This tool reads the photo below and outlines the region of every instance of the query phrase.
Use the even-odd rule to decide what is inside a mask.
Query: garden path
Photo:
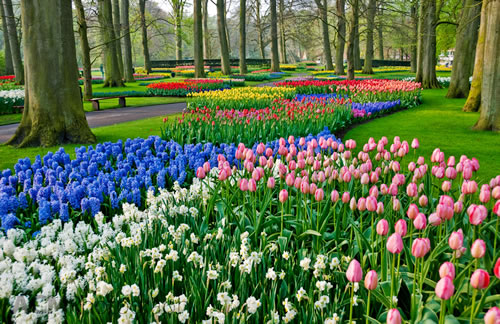
[[[138,120],[182,112],[186,107],[185,101],[180,103],[176,103],[141,107],[129,107],[113,109],[109,109],[98,111],[87,112],[86,117],[90,127],[93,128]],[[9,140],[14,134],[19,124],[15,124],[0,126],[0,143],[3,143]]]

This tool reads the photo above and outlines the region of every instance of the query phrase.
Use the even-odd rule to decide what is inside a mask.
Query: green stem
[[[477,293],[477,289],[474,289],[473,292],[472,304],[471,309],[470,319],[470,323],[473,323],[474,316],[475,310],[474,312],[475,308],[475,302]]]
[[[394,277],[394,269],[396,256],[393,253],[392,259],[391,276],[391,291],[390,300],[391,310],[393,307],[393,295]]]
[[[416,278],[418,274],[418,268],[419,258],[416,258],[415,265],[415,269],[413,279],[412,293],[411,300],[411,310],[410,308],[411,315],[411,319],[413,323],[414,321],[414,312],[415,300],[416,282]]]
[[[441,300],[441,308],[439,322],[440,324],[444,324],[445,322],[445,310],[446,302],[445,300]]]
[[[499,229],[500,217],[497,217],[496,223],[496,227],[494,239],[493,257],[494,261],[495,260],[497,251],[496,249],[497,241],[497,235],[499,231]]]
[[[351,291],[350,306],[349,323],[350,324],[352,323],[352,319],[353,305],[354,286],[354,283],[351,283]]]
[[[370,302],[371,290],[368,291],[367,305],[366,320],[366,324],[370,323],[369,322],[368,317],[369,319],[370,311]]]
[[[282,202],[281,206],[282,204],[281,213],[281,229],[280,236],[283,236],[284,220],[284,205]]]

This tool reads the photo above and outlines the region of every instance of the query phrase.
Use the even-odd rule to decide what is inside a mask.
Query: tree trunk
[[[436,4],[436,0],[422,0],[423,4],[424,23],[422,49],[422,87],[426,89],[436,88],[440,88],[436,75]]]
[[[479,130],[485,130],[500,131],[500,92],[498,91],[500,87],[500,1],[496,0],[485,0],[482,5],[486,7],[486,19],[481,22],[481,26],[486,23],[485,30],[483,68],[483,73],[481,89],[481,95],[480,118],[472,129]]]
[[[369,0],[368,4],[367,15],[367,28],[366,45],[365,58],[363,70],[363,73],[368,74],[373,74],[372,62],[374,53],[373,44],[373,31],[375,23],[374,21],[375,17],[376,9],[376,0]]]
[[[240,58],[239,62],[240,74],[246,74],[247,72],[246,55],[246,0],[240,0],[240,24],[239,28],[240,36],[240,42],[239,46]]]
[[[223,75],[227,75],[231,74],[230,62],[229,57],[229,51],[228,38],[226,34],[226,30],[225,9],[225,4],[224,0],[217,0],[217,13],[218,31],[220,44],[221,58],[221,68]]]
[[[336,8],[338,20],[337,27],[337,45],[336,49],[335,70],[336,75],[345,75],[344,66],[344,56],[346,33],[345,8],[345,0],[336,0]]]
[[[354,49],[354,62],[355,70],[360,70],[362,69],[360,53],[360,42],[359,23],[359,4],[358,7],[358,17],[356,26],[355,30]]]
[[[194,23],[193,30],[194,56],[195,74],[195,78],[200,78],[204,77],[204,71],[203,48],[203,35],[202,9],[202,0],[193,0],[193,7]]]
[[[103,83],[103,87],[122,87],[124,84],[120,73],[116,48],[116,38],[114,32],[114,28],[112,16],[111,0],[98,0],[98,17],[100,25],[102,41],[105,47],[104,55],[105,59],[105,78]]]
[[[134,82],[133,69],[131,45],[130,29],[129,18],[129,0],[122,0],[120,10],[121,8],[121,14],[120,16],[123,33],[123,75],[126,82]]]
[[[13,66],[16,79],[17,84],[24,84],[24,71],[22,59],[20,51],[20,46],[18,37],[17,32],[16,23],[11,0],[3,0],[4,10],[7,26],[8,37],[9,41],[12,61]]]
[[[414,0],[414,2],[411,7],[411,18],[413,26],[413,29],[411,35],[412,39],[411,40],[411,44],[410,48],[411,54],[410,61],[411,59],[411,71],[412,73],[416,73],[417,69],[417,59],[418,25],[418,17],[417,12],[418,4],[418,0]]]
[[[0,14],[2,18],[2,27],[4,40],[5,50],[4,48],[5,68],[5,74],[8,75],[13,75],[14,73],[12,58],[10,47],[9,37],[7,25],[6,16],[4,12],[4,7],[3,2],[4,1],[0,0]]]
[[[227,13],[226,0],[223,0],[224,6],[224,18],[226,35],[228,52],[229,54],[229,59],[231,56],[231,50],[232,52],[231,46],[230,35],[227,21]]]
[[[280,70],[279,62],[278,43],[277,19],[276,4],[276,0],[270,0],[271,32],[271,72],[279,72]]]
[[[262,59],[265,59],[265,48],[263,38],[263,29],[260,14],[260,0],[256,0],[255,2],[256,18],[256,26],[258,33],[258,42],[260,54]]]
[[[422,82],[423,78],[423,50],[424,28],[424,13],[423,9],[425,0],[420,0],[418,19],[417,36],[417,49],[416,72],[416,79],[415,77],[416,82]]]
[[[450,85],[446,97],[451,98],[466,98],[468,95],[470,87],[470,83],[469,79],[473,72],[474,52],[477,43],[479,23],[480,23],[481,1],[473,0],[466,0],[464,7],[462,9],[460,21],[457,32],[454,58],[451,76]]]
[[[151,67],[149,50],[148,45],[148,38],[146,20],[145,13],[146,5],[146,1],[148,0],[139,0],[140,16],[140,21],[142,36],[142,44],[144,60],[144,67],[148,74],[151,73]]]
[[[380,17],[378,21],[377,31],[378,33],[378,56],[379,60],[384,60],[384,56],[383,29],[383,10],[382,6],[383,4],[381,2],[381,6],[379,9],[379,13]]]
[[[320,13],[321,20],[322,24],[322,29],[323,43],[324,55],[326,63],[326,70],[331,71],[333,70],[332,56],[330,44],[328,20],[328,15],[327,0],[315,0],[317,6]]]
[[[352,3],[351,16],[349,33],[347,45],[347,80],[354,80],[355,74],[354,76],[355,66],[355,46],[356,32],[356,28],[358,24],[359,12],[359,0],[353,0]]]
[[[179,1],[174,1],[174,13],[175,25],[176,51],[176,60],[181,60],[183,59],[182,48],[182,26],[183,8],[183,4]]]
[[[202,0],[201,5],[202,3],[202,13],[203,31],[202,29],[203,35],[203,55],[205,59],[207,59],[211,58],[210,36],[208,26],[208,18],[209,20],[208,11],[208,0]]]
[[[113,14],[114,29],[116,40],[115,44],[116,46],[116,50],[118,63],[120,74],[123,78],[123,59],[121,43],[121,32],[120,11],[119,0],[113,0],[112,14]]]
[[[83,96],[85,100],[91,99],[93,97],[92,90],[92,80],[91,65],[90,48],[87,33],[87,23],[84,8],[81,0],[74,0],[74,4],[76,9],[77,19],[78,32],[80,37],[80,44],[82,57],[83,71],[84,85],[84,89]]]
[[[21,7],[23,34],[23,41],[26,70],[25,106],[21,122],[14,136],[6,143],[20,147],[35,146],[53,146],[68,143],[95,143],[96,138],[89,128],[84,112],[79,90],[75,43],[73,31],[72,6],[70,1],[62,0],[21,0]]]
[[[286,44],[285,34],[284,17],[284,0],[279,0],[279,42],[280,58],[280,62],[285,63],[287,63]]]

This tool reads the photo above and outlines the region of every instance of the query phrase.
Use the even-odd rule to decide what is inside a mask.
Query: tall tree
[[[112,10],[114,26],[114,30],[116,39],[115,44],[116,48],[117,58],[120,74],[123,78],[123,73],[124,69],[123,64],[123,59],[121,43],[121,28],[120,9],[119,0],[113,0],[112,6]]]
[[[217,0],[216,4],[217,8],[217,13],[218,31],[220,44],[221,58],[221,69],[223,74],[227,75],[231,74],[229,51],[228,37],[226,31],[227,31],[225,15],[226,8],[225,7],[225,0]]]
[[[133,70],[132,53],[132,49],[130,33],[129,14],[129,0],[121,0],[121,8],[120,6],[121,13],[120,17],[123,34],[123,75],[126,82],[134,82]]]
[[[91,99],[93,95],[92,90],[92,77],[91,66],[90,47],[87,32],[88,29],[86,16],[84,7],[81,0],[74,0],[74,4],[76,9],[77,19],[78,32],[80,39],[80,44],[82,59],[83,70],[84,84],[84,90],[83,95],[85,100]]]
[[[240,20],[239,33],[240,39],[239,46],[240,58],[239,62],[240,74],[246,74],[247,72],[246,55],[246,0],[240,0]]]
[[[89,127],[84,112],[79,90],[75,43],[73,31],[72,6],[71,1],[63,0],[21,0],[21,11],[22,17],[24,53],[26,69],[25,107],[20,124],[14,135],[7,144],[20,147],[33,146],[52,146],[67,143],[94,143],[96,139]]]
[[[412,23],[411,44],[410,48],[411,52],[411,58],[410,56],[411,64],[411,72],[416,73],[417,69],[417,53],[418,31],[418,13],[417,15],[418,9],[418,0],[413,0],[411,7],[410,12]]]
[[[422,68],[421,75],[421,79],[418,79],[419,75],[417,73],[417,82],[421,82],[423,88],[440,88],[436,75],[436,36],[437,16],[438,12],[436,4],[436,0],[421,0],[423,18],[421,54],[422,54],[421,64]]]
[[[204,76],[204,71],[203,48],[203,38],[202,14],[202,0],[194,0],[193,4],[194,4],[193,12],[194,18],[193,34],[194,42],[194,56],[195,74],[195,78],[200,78]]]
[[[363,70],[363,73],[368,74],[373,74],[372,62],[374,53],[373,35],[373,31],[375,23],[376,4],[376,0],[369,0],[368,4],[367,13],[366,47],[365,54],[365,58]]]
[[[255,10],[256,22],[255,22],[258,34],[257,36],[258,38],[258,44],[261,58],[265,60],[265,47],[263,39],[263,25],[261,19],[261,14],[260,10],[261,8],[261,4],[260,0],[255,0]]]
[[[12,62],[17,83],[22,84],[24,83],[24,71],[22,59],[20,50],[20,46],[17,31],[15,17],[11,0],[3,0],[4,9],[5,17],[7,24],[7,28],[8,36],[10,47]]]
[[[146,1],[148,0],[139,0],[140,18],[140,22],[142,38],[142,44],[144,60],[144,67],[148,74],[151,73],[151,66],[149,50],[148,43],[148,37],[146,19]]]
[[[322,30],[323,46],[324,56],[326,63],[326,69],[329,71],[333,70],[332,56],[330,44],[329,30],[328,19],[328,13],[327,0],[314,0],[317,6],[320,14],[322,26]]]
[[[361,62],[360,45],[360,41],[359,22],[359,3],[358,5],[358,13],[357,24],[355,28],[354,48],[354,64],[355,70],[361,70],[362,68]]]
[[[101,32],[102,41],[105,48],[104,54],[105,60],[105,78],[103,84],[104,87],[120,87],[124,85],[120,71],[118,61],[116,43],[116,37],[114,31],[111,0],[98,0],[98,16]]]
[[[209,18],[208,9],[208,0],[202,0],[202,11],[203,33],[203,55],[205,59],[210,59],[211,57],[210,33],[209,31],[208,22]]]
[[[279,29],[279,46],[280,58],[280,62],[285,63],[287,63],[286,42],[285,34],[284,13],[285,8],[284,4],[284,0],[279,0],[279,25],[278,23]]]
[[[335,64],[335,73],[339,75],[345,74],[344,69],[344,55],[346,34],[346,30],[345,7],[345,0],[336,0],[336,13],[338,18],[337,29],[337,42]]]
[[[277,19],[276,0],[270,0],[271,32],[271,72],[279,72],[280,70],[279,62],[278,43]]]
[[[498,90],[500,86],[500,1],[496,0],[484,0],[483,5],[484,15],[485,19],[480,22],[482,30],[484,24],[484,43],[481,39],[478,43],[483,44],[482,72],[480,113],[480,117],[473,128],[477,130],[485,130],[500,131],[500,93]]]
[[[1,0],[0,1],[0,14],[2,18],[2,26],[4,42],[5,50],[4,48],[5,68],[5,73],[6,75],[10,75],[14,74],[11,51],[10,46],[9,37],[6,18],[4,11],[3,1]]]
[[[359,20],[359,0],[353,0],[351,3],[352,8],[351,9],[350,27],[349,32],[347,46],[347,80],[354,80],[355,62],[355,49],[356,33],[357,27]]]
[[[176,60],[183,60],[182,49],[182,24],[184,13],[184,9],[186,0],[168,0],[173,10],[174,27],[175,35],[176,43],[175,41],[176,56]]]
[[[465,98],[468,96],[470,85],[469,79],[473,72],[474,55],[478,36],[478,30],[480,21],[481,1],[475,0],[466,0],[461,12],[460,22],[457,31],[455,50],[452,70],[450,84],[446,97],[451,98]]]
[[[383,17],[383,3],[384,2],[380,1],[380,5],[378,9],[378,16],[379,16],[377,28],[378,36],[378,59],[380,60],[384,60],[384,51],[383,26],[384,28],[383,22],[384,18]]]

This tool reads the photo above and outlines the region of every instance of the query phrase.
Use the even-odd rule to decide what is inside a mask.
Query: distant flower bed
[[[8,90],[0,91],[0,114],[8,114],[20,112],[12,108],[15,106],[23,106],[25,97],[25,89],[17,89],[15,90]]]
[[[240,78],[245,80],[246,81],[263,81],[270,80],[271,78],[271,74],[269,73],[255,73],[251,72],[251,73],[244,75],[235,75],[232,77],[236,78]]]
[[[227,83],[225,84],[223,80],[207,79],[188,79],[182,82],[166,82],[152,83],[147,85],[148,90],[147,91],[148,94],[154,96],[173,96],[184,97],[191,93],[207,91],[213,90],[224,89],[229,87]]]
[[[280,69],[286,71],[295,71],[297,69],[297,65],[291,64],[280,64]]]

